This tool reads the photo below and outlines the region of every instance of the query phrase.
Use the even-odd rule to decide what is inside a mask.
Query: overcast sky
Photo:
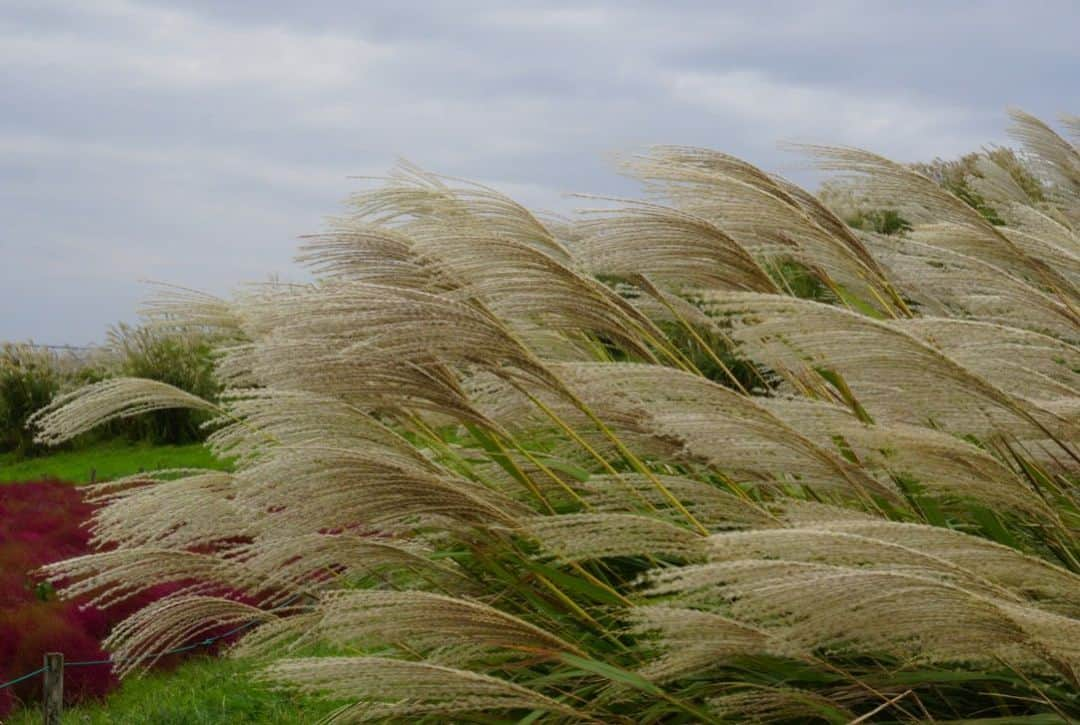
[[[1080,2],[829,1],[645,2],[402,1],[202,0],[180,3],[121,0],[0,0],[0,338],[78,344],[101,339],[109,323],[132,318],[151,278],[224,293],[240,282],[301,276],[291,262],[298,235],[318,230],[358,182],[347,177],[383,173],[400,155],[433,170],[484,181],[535,207],[569,209],[562,192],[629,193],[634,187],[612,172],[606,156],[655,143],[705,144],[811,183],[799,160],[775,148],[781,139],[862,145],[904,161],[962,154],[986,142],[1003,141],[1008,104],[1047,118],[1080,109]]]

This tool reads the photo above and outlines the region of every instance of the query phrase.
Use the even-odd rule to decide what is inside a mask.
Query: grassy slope
[[[186,662],[173,671],[129,678],[103,702],[87,703],[67,710],[63,722],[84,725],[144,723],[167,725],[206,725],[222,723],[267,724],[313,723],[334,707],[322,701],[274,691],[252,683],[243,664],[234,661],[202,656]],[[181,446],[155,446],[112,440],[71,451],[15,462],[11,454],[0,454],[0,481],[29,480],[51,477],[74,482],[87,482],[91,468],[96,470],[98,479],[114,478],[144,470],[179,467],[228,468],[228,463],[214,459],[200,444]],[[36,725],[41,722],[40,709],[35,705],[12,714],[4,723],[14,725]]]
[[[103,702],[86,704],[66,710],[62,722],[66,724],[91,725],[149,723],[156,725],[280,724],[285,725],[314,722],[330,712],[337,705],[281,691],[274,691],[253,682],[247,666],[234,660],[199,657],[185,663],[173,671],[156,673],[143,677],[131,676]],[[38,725],[41,721],[40,711],[36,706],[15,712],[7,722],[11,725]]]
[[[89,482],[90,471],[95,469],[97,480],[111,479],[145,470],[182,467],[228,469],[228,463],[215,459],[203,445],[197,444],[178,446],[156,446],[119,439],[104,441],[73,450],[60,451],[50,455],[16,461],[12,454],[0,454],[0,482],[35,480],[43,478],[52,478],[79,483]]]

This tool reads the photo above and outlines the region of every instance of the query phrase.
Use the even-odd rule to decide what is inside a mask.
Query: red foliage
[[[139,608],[178,589],[182,583],[158,586],[106,610],[90,607],[80,600],[58,601],[54,593],[34,578],[32,572],[42,565],[89,552],[90,533],[86,528],[95,506],[84,502],[77,488],[54,480],[0,485],[0,684],[42,667],[43,653],[52,651],[63,652],[66,663],[109,659],[99,644],[114,625]],[[89,697],[101,697],[118,684],[110,665],[65,667],[64,680],[65,701],[73,702]],[[0,691],[0,718],[17,703],[40,699],[41,677],[34,677]],[[178,657],[169,657],[174,664]]]
[[[112,623],[102,610],[82,607],[78,601],[58,601],[29,574],[43,564],[88,552],[89,533],[84,526],[94,508],[84,502],[75,487],[54,481],[38,482],[0,485],[0,681],[8,681],[42,666],[43,652],[60,651],[71,661],[106,659],[108,655],[100,648],[100,641]],[[70,668],[65,670],[65,697],[70,700],[104,694],[117,683],[108,666]],[[36,699],[40,692],[40,678],[35,677],[7,689],[0,703],[0,716],[13,704],[12,699],[25,701]]]

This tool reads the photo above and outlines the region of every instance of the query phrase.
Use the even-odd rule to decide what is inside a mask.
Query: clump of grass
[[[128,413],[178,406],[213,412],[212,451],[237,459],[234,473],[203,471],[98,486],[95,536],[114,549],[45,569],[72,591],[133,592],[179,580],[186,588],[133,614],[106,642],[121,657],[191,640],[208,628],[255,622],[233,654],[260,664],[259,679],[344,702],[329,721],[420,720],[587,722],[820,722],[996,719],[1001,722],[1066,721],[1080,717],[1080,593],[1078,403],[1080,399],[1080,151],[1035,118],[1016,112],[1025,172],[1039,180],[1040,198],[984,165],[979,198],[1001,210],[1001,226],[919,171],[858,149],[810,147],[824,168],[851,176],[874,208],[900,209],[911,227],[886,235],[852,229],[814,195],[738,159],[709,150],[662,147],[627,164],[654,197],[567,223],[544,220],[493,190],[404,166],[351,202],[350,214],[307,244],[302,258],[318,272],[314,285],[263,286],[229,301],[179,292],[152,308],[176,327],[210,328],[224,340],[217,372],[228,388],[215,403],[157,383],[127,378],[90,387],[37,415],[44,440],[57,441]],[[244,591],[246,600],[213,594],[225,584]]]

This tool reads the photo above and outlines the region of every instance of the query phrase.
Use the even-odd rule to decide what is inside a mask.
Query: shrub
[[[232,301],[192,299],[192,323],[218,319],[227,337],[242,328],[249,338],[221,352],[223,426],[208,439],[214,450],[238,457],[236,474],[203,472],[133,489],[105,505],[97,533],[116,550],[47,567],[73,593],[107,583],[137,591],[164,581],[200,581],[139,611],[106,644],[123,657],[208,627],[259,619],[235,654],[263,657],[265,678],[355,703],[335,714],[340,721],[429,719],[571,722],[813,722],[961,720],[1035,722],[1080,718],[1080,548],[1078,544],[1080,273],[1071,249],[1080,223],[1080,152],[1040,122],[1018,112],[1019,136],[1029,145],[1030,173],[1057,187],[1044,205],[1004,185],[1017,226],[998,226],[929,178],[866,151],[809,148],[824,168],[852,173],[876,208],[904,210],[913,229],[906,235],[857,234],[812,195],[735,158],[706,150],[662,146],[630,166],[667,205],[626,202],[562,232],[490,189],[406,168],[352,202],[352,216],[308,243],[303,256],[320,274],[315,285],[266,287]],[[210,405],[182,391],[135,378],[94,386],[41,414],[44,436],[61,439],[127,410]],[[249,594],[256,607],[211,593],[226,579]]]
[[[109,330],[109,346],[117,359],[116,375],[141,378],[163,382],[185,391],[211,400],[215,399],[219,391],[219,386],[214,376],[210,341],[202,335],[165,333],[146,327],[134,327],[122,323]],[[205,436],[200,425],[208,419],[207,414],[183,409],[166,409],[155,411],[114,423],[114,430],[120,431],[132,438],[157,443],[182,444],[202,440]]]
[[[36,411],[46,406],[60,389],[63,383],[58,356],[51,351],[26,344],[5,343],[0,350],[0,451],[14,451],[22,456],[35,450],[31,431],[26,429],[26,420]]]

